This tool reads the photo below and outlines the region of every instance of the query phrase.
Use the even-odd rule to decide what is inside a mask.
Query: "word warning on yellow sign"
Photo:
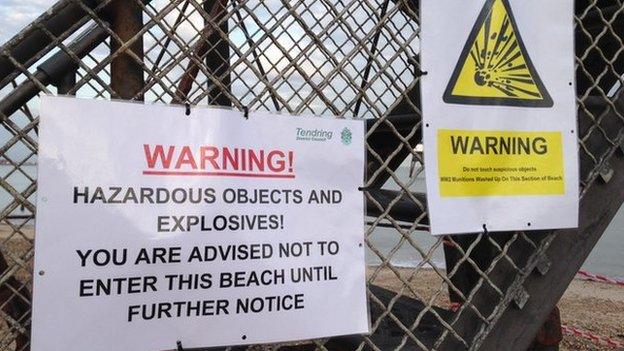
[[[420,77],[424,158],[428,211],[431,234],[436,235],[523,230],[540,230],[577,227],[578,223],[579,176],[574,55],[574,14],[573,1],[515,0],[421,0],[420,70],[428,73]]]
[[[489,0],[484,6],[468,39],[444,95],[444,101],[448,103],[487,105],[500,105],[534,107],[553,107],[553,101],[541,80],[528,54],[517,26],[513,13],[507,0]]]
[[[564,171],[561,132],[526,132],[447,130],[439,129],[438,134],[438,162],[441,197],[462,196],[494,196],[517,195],[564,195]]]

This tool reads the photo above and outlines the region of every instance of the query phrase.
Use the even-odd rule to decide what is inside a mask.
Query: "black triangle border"
[[[476,39],[480,30],[496,0],[488,0],[485,4],[474,26],[461,54],[452,76],[446,89],[443,98],[446,103],[453,104],[481,105],[502,106],[529,107],[553,107],[554,103],[535,68],[523,42],[521,33],[518,29],[514,15],[508,0],[501,0],[506,9],[510,19],[512,27],[516,35],[519,46],[529,70],[531,72],[534,81],[543,96],[543,100],[525,100],[510,98],[473,97],[459,96],[452,95],[452,91],[460,75],[463,64],[468,58],[473,43]]]

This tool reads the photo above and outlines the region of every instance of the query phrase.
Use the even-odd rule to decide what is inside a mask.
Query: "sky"
[[[0,0],[0,45],[3,44],[10,39],[22,29],[48,9],[51,6],[57,1],[54,0]]]

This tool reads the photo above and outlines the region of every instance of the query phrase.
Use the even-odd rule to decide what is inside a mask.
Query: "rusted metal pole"
[[[121,39],[121,43],[111,37],[111,55],[117,56],[112,60],[111,67],[111,88],[118,95],[114,97],[124,99],[143,100],[142,90],[144,86],[144,77],[142,65],[129,54],[132,53],[142,61],[144,56],[143,47],[143,37],[135,37],[143,27],[143,16],[142,9],[135,0],[114,0],[110,5],[111,26],[114,33]],[[131,45],[120,52],[121,47],[132,40]]]
[[[34,75],[37,81],[43,85],[47,85],[59,81],[69,72],[75,72],[79,65],[66,52],[61,50],[56,53],[38,66],[37,71]],[[0,100],[0,121],[3,121],[14,113],[40,92],[40,87],[32,80],[26,80],[16,87]],[[97,25],[87,30],[68,45],[68,50],[80,58],[84,57],[106,39],[107,35],[106,31]]]
[[[35,22],[39,24],[38,26],[28,26],[8,42],[2,46],[1,51],[8,56],[0,56],[0,88],[10,83],[21,71],[15,67],[8,57],[11,57],[22,65],[26,65],[49,52],[55,47],[49,44],[56,38],[62,36],[76,24],[86,22],[88,17],[80,5],[75,3],[70,0],[65,0],[58,2]],[[92,9],[94,9],[103,2],[100,0],[82,0],[82,5]],[[55,37],[51,37],[48,32]]]
[[[188,101],[188,95],[190,92],[193,84],[199,72],[200,68],[195,60],[191,59],[188,63],[187,67],[180,80],[176,91],[172,101],[173,104],[181,104]],[[192,50],[193,56],[200,61],[207,53],[209,49],[209,45],[207,40],[200,40],[193,46]],[[210,23],[207,23],[201,34],[201,38],[208,38],[214,33],[215,29]],[[218,19],[219,17],[221,8],[218,5],[211,8],[209,14],[210,18]]]
[[[207,38],[208,46],[210,49],[207,54],[205,59],[207,70],[220,84],[215,84],[212,80],[208,80],[208,103],[223,106],[231,106],[232,103],[230,98],[231,88],[230,65],[230,49],[228,41],[221,36],[220,32],[225,33],[227,36],[229,29],[228,20],[223,20],[219,25],[220,31],[214,31]],[[210,14],[215,7],[219,14],[226,14],[228,0],[209,0],[204,3],[204,10]],[[220,16],[211,18],[216,22],[221,20]]]

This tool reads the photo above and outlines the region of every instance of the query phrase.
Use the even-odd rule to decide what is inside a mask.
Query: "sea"
[[[436,266],[443,269],[444,265],[443,247],[436,238],[423,231],[410,231],[405,228],[404,233],[412,240],[405,240],[405,237],[394,228],[385,228],[377,227],[370,232],[370,227],[365,227],[365,231],[369,232],[369,239],[383,257],[389,257],[392,264],[399,267],[414,267],[418,265],[425,267]],[[583,269],[591,272],[605,275],[619,279],[624,279],[624,209],[621,208],[584,264]],[[36,180],[36,165],[26,165],[21,167],[21,172],[8,165],[0,165],[0,176],[4,178],[8,176],[7,180],[17,190],[21,192],[27,188],[31,182],[28,177]],[[418,175],[409,189],[415,192],[425,192],[424,172],[420,172],[417,167],[413,171]],[[379,265],[382,261],[379,255],[368,249],[366,257],[367,265]],[[11,195],[0,187],[0,209],[5,208],[12,200]],[[404,181],[409,179],[410,169],[409,165],[401,165],[396,172],[397,176]],[[383,187],[387,189],[397,189],[400,187],[390,179]],[[18,208],[12,214],[19,215],[23,211]],[[34,203],[36,198],[34,193],[29,199]],[[423,257],[429,257],[429,261],[423,262]]]

